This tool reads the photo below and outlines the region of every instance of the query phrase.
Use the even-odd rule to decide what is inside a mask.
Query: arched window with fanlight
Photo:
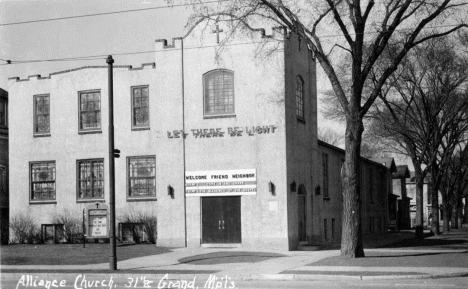
[[[298,119],[303,120],[304,120],[304,83],[303,78],[299,75],[297,76],[296,77],[296,88],[295,92],[296,100],[296,115]]]
[[[235,113],[234,92],[234,74],[232,71],[225,69],[217,69],[206,73],[203,75],[204,95],[204,116],[223,115],[231,115]]]

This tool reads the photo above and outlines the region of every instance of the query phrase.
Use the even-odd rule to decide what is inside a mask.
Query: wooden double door
[[[225,196],[221,197],[202,197],[201,206],[202,204],[202,243],[206,244],[215,243],[241,243],[241,201],[240,196]]]

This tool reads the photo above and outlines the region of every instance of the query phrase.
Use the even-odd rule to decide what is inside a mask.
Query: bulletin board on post
[[[98,203],[93,204],[89,205],[85,208],[85,218],[86,234],[86,238],[109,238],[109,208],[106,204]]]

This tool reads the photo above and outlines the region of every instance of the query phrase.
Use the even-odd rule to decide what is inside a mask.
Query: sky
[[[115,61],[114,65],[131,65],[138,67],[143,63],[154,62],[154,53],[137,53],[154,50],[156,39],[164,38],[170,40],[174,37],[184,36],[188,30],[186,23],[193,10],[190,6],[168,7],[166,0],[8,0],[0,0],[0,87],[8,91],[8,78],[13,77],[26,78],[30,75],[36,75],[47,76],[51,73],[91,65],[106,65],[105,59],[107,55],[112,55]],[[129,10],[154,8],[155,7],[165,7],[165,8],[98,16],[21,24],[11,24],[19,22]],[[92,56],[103,55],[100,59],[95,60],[67,61],[51,61],[43,62],[43,60]],[[318,91],[330,89],[329,82],[319,69],[318,82]],[[42,60],[37,62],[18,64],[7,64],[6,60],[17,61],[27,61]],[[184,0],[173,0],[174,4],[184,4]],[[118,54],[135,52],[138,54],[122,55]]]
[[[0,0],[0,25],[0,50],[0,59],[4,60],[21,61],[39,60],[112,54],[115,60],[115,65],[129,65],[138,66],[146,62],[154,62],[154,53],[146,53],[123,56],[114,55],[119,53],[128,53],[154,50],[155,40],[162,38],[168,39],[183,36],[187,20],[191,12],[190,7],[163,8],[159,9],[116,14],[23,24],[9,25],[4,24],[26,21],[64,17],[163,6],[168,6],[164,0],[82,0],[78,1],[66,0]],[[105,57],[97,60],[40,62],[20,64],[0,65],[0,88],[8,90],[8,77],[14,77],[24,78],[30,75],[38,74],[45,76],[53,72],[89,65],[106,65]],[[7,63],[0,60],[1,64]]]
[[[91,65],[107,65],[104,58],[112,54],[115,61],[114,65],[131,65],[138,68],[143,63],[154,62],[154,53],[137,53],[155,50],[155,40],[163,38],[170,40],[174,37],[184,36],[188,30],[186,23],[193,10],[190,6],[168,7],[166,0],[4,0],[0,0],[0,87],[8,91],[8,78],[13,77],[26,78],[31,75],[47,76],[51,73]],[[60,20],[19,24],[12,23],[28,21],[139,9],[146,9],[156,7],[163,7],[158,9]],[[344,124],[325,119],[321,113],[319,105],[319,127],[329,127],[344,136]],[[328,80],[318,64],[317,87],[319,94],[331,88]],[[54,59],[84,57],[101,55],[100,59],[73,61],[41,61]],[[18,61],[42,60],[37,62],[18,64],[6,64],[5,60]],[[184,0],[172,0],[176,4],[184,4]],[[136,53],[127,55],[117,55],[124,53]]]

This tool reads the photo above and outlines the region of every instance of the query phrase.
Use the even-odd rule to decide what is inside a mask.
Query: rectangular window
[[[322,160],[323,178],[323,197],[325,198],[329,198],[329,180],[328,161],[328,154],[324,153],[322,155]]]
[[[148,157],[132,157],[128,158],[128,198],[156,197],[156,179],[155,156],[150,156]]]
[[[56,177],[56,170],[55,161],[49,162],[39,162],[30,164],[31,196],[31,201],[48,201],[56,199],[56,189],[55,185]]]
[[[148,128],[150,124],[149,121],[149,86],[140,86],[138,87],[132,87],[132,128]]]
[[[7,113],[7,101],[3,100],[0,100],[0,126],[2,127],[6,127],[7,125],[8,116]]]
[[[50,96],[47,94],[43,95],[35,95],[34,98],[34,134],[50,134]]]
[[[64,236],[64,225],[62,224],[43,224],[41,225],[42,237],[42,241],[45,243],[58,243],[61,241],[65,241]]]
[[[332,218],[332,224],[331,222],[332,230],[331,228],[332,239],[335,239],[335,220],[336,219]]]
[[[304,120],[304,82],[301,76],[299,74],[296,78],[296,115],[298,119]]]
[[[101,129],[101,112],[100,95],[100,91],[89,91],[85,92],[79,92],[79,131],[93,131]]]
[[[324,219],[324,239],[327,240],[328,240],[327,224],[327,219]]]
[[[385,173],[386,172],[382,171],[380,173],[381,184],[380,201],[381,203],[383,200],[387,195],[387,186]]]
[[[4,201],[4,202],[8,202],[9,197],[8,192],[8,178],[7,167],[2,165],[0,165],[0,200]],[[1,205],[1,201],[0,202]]]
[[[78,161],[77,167],[78,175],[78,200],[85,200],[104,199],[104,165],[102,159],[93,160],[82,160]]]

